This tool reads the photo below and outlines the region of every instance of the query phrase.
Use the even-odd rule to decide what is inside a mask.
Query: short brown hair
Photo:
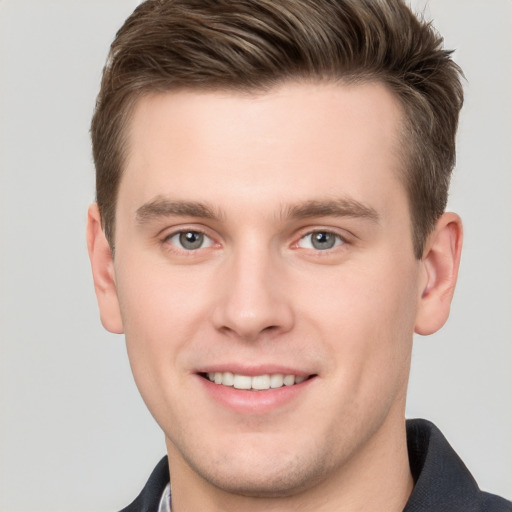
[[[450,177],[455,161],[455,137],[463,96],[460,70],[442,46],[443,41],[430,24],[417,18],[402,0],[148,0],[137,7],[118,32],[112,44],[105,68],[91,128],[93,153],[96,169],[96,193],[104,231],[114,250],[115,210],[118,189],[126,156],[126,129],[135,102],[145,94],[180,89],[226,89],[246,91],[264,90],[288,80],[378,81],[387,85],[399,99],[404,110],[403,137],[404,164],[402,171],[411,209],[415,257],[421,258],[425,240],[446,206]]]

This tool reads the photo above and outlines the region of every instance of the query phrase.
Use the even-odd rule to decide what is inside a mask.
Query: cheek
[[[174,333],[195,325],[195,319],[203,314],[207,302],[209,283],[208,277],[204,271],[192,270],[188,267],[174,267],[164,262],[144,261],[133,258],[127,261],[123,261],[116,272],[118,294],[126,333],[133,332],[150,336],[152,333],[161,332],[167,333],[165,338]]]
[[[174,271],[164,264],[137,265],[137,261],[126,261],[120,262],[116,272],[118,296],[122,314],[128,354],[133,374],[140,391],[147,403],[149,393],[158,396],[153,390],[162,388],[167,381],[180,378],[180,358],[187,343],[197,337],[197,331],[203,328],[200,320],[206,316],[208,307],[205,298],[205,281],[199,276],[191,276],[185,272]]]
[[[300,317],[306,317],[323,339],[330,352],[330,366],[334,372],[337,365],[342,365],[347,370],[339,373],[343,378],[350,379],[362,386],[363,382],[373,382],[378,385],[408,374],[408,368],[416,310],[415,263],[402,265],[391,259],[387,265],[385,259],[381,259],[380,265],[354,266],[350,268],[340,268],[337,274],[324,281],[317,279],[313,286],[307,287],[309,293],[302,294],[305,302]]]

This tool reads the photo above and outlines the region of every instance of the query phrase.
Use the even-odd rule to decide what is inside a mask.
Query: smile
[[[290,374],[267,374],[252,376],[243,375],[229,372],[210,372],[204,375],[212,382],[219,385],[230,387],[241,390],[246,390],[261,391],[280,388],[286,386],[292,386],[300,383],[306,380],[307,376],[298,376]]]

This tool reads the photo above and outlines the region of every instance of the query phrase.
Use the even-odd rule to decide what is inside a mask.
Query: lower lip
[[[219,404],[238,413],[245,414],[263,414],[268,413],[292,403],[310,387],[315,379],[315,377],[311,377],[304,381],[298,384],[265,390],[252,391],[248,390],[240,390],[233,387],[225,386],[215,383],[199,375],[197,376],[207,393]]]

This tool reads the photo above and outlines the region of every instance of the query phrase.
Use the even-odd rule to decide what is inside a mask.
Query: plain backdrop
[[[94,199],[94,181],[88,129],[104,60],[115,31],[138,3],[133,0],[0,0],[0,493],[1,512],[106,512],[120,509],[134,498],[165,449],[163,436],[145,408],[132,381],[122,337],[106,333],[100,326],[86,252],[84,232],[87,205]],[[435,22],[466,74],[466,102],[458,139],[458,157],[449,207],[461,214],[465,222],[465,244],[460,279],[449,322],[439,334],[415,340],[407,416],[427,417],[438,424],[484,489],[512,498],[512,4],[511,0],[431,0],[418,0],[413,4]]]

